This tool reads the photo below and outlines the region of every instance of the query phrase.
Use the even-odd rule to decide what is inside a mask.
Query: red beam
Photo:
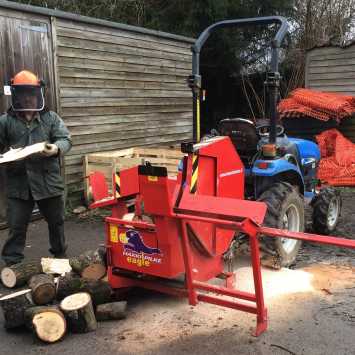
[[[206,295],[201,294],[197,294],[197,296],[198,300],[204,302],[213,304],[229,308],[235,309],[246,312],[254,314],[257,314],[257,310],[256,306],[248,305],[241,303],[224,299],[217,297]]]
[[[269,236],[273,237],[277,237],[294,239],[317,243],[324,244],[332,245],[340,247],[352,248],[355,249],[355,240],[329,236],[313,234],[308,233],[296,232],[285,230],[280,230],[275,228],[263,227],[259,227],[258,233]]]
[[[256,301],[256,298],[254,294],[249,293],[232,289],[229,289],[225,287],[213,285],[197,281],[193,281],[193,286],[198,289],[213,292],[217,294],[219,294],[238,298],[254,302]]]
[[[133,221],[120,219],[112,217],[106,217],[106,221],[109,223],[111,223],[116,225],[131,226],[143,229],[153,229],[153,231],[156,227],[156,225],[142,221]]]

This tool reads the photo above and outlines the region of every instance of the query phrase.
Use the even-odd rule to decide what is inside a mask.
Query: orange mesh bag
[[[319,165],[318,174],[319,179],[326,182],[331,185],[338,186],[355,186],[355,145],[343,136],[340,132],[335,129],[331,129],[324,132],[317,136],[315,136],[321,152],[321,160]]]
[[[290,117],[296,117],[307,116],[321,120],[326,121],[333,118],[339,121],[346,117],[355,114],[355,98],[352,96],[343,95],[335,93],[322,92],[308,89],[298,88],[291,92],[288,98],[280,101],[278,108],[279,114],[281,118]]]
[[[333,156],[333,155],[335,151],[335,142],[339,132],[335,129],[331,129],[326,131],[325,131],[315,137],[321,152],[321,157],[324,158],[328,157]]]

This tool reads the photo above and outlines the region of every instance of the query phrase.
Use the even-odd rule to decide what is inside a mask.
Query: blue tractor
[[[289,29],[285,18],[277,16],[266,17],[222,21],[208,27],[199,37],[192,48],[193,56],[192,74],[188,80],[193,93],[194,137],[195,142],[200,141],[200,107],[201,77],[199,71],[199,62],[200,50],[212,32],[217,28],[253,25],[279,25],[279,29],[271,44],[271,60],[270,67],[265,84],[268,95],[268,119],[264,118],[256,123],[246,118],[225,118],[220,121],[217,128],[201,139],[205,140],[216,135],[229,136],[245,167],[245,199],[264,201],[268,205],[268,210],[264,222],[267,226],[303,232],[305,228],[305,206],[312,206],[312,221],[313,231],[322,234],[329,234],[335,230],[339,217],[341,208],[341,201],[339,193],[335,189],[328,187],[318,190],[317,170],[320,159],[320,152],[318,146],[312,141],[288,137],[285,133],[283,126],[278,122],[277,105],[279,94],[280,75],[278,71],[278,54],[280,46]],[[265,264],[277,268],[290,266],[295,260],[302,242],[297,240],[282,238],[269,238],[262,238],[263,259]]]

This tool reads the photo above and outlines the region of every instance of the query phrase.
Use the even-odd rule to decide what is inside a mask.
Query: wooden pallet
[[[121,171],[121,170],[143,164],[148,161],[154,166],[162,166],[167,168],[169,176],[176,176],[179,162],[183,156],[183,154],[180,149],[170,148],[134,148],[112,151],[87,154],[84,158],[83,168],[84,172],[84,177],[87,177],[94,171],[100,171],[105,175],[109,190],[111,193],[112,185],[112,176],[113,172]],[[90,200],[89,185],[87,178],[85,178],[85,198],[88,204]]]

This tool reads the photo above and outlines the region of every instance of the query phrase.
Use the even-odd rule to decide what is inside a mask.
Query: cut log
[[[0,305],[3,311],[5,323],[4,321],[4,327],[7,329],[15,328],[21,326],[25,324],[24,315],[25,310],[30,307],[33,307],[34,304],[31,296],[31,292],[30,288],[25,290],[19,291],[6,296],[0,298]]]
[[[103,281],[99,280],[91,280],[83,278],[78,277],[74,277],[70,274],[66,274],[66,275],[58,278],[56,294],[56,299],[61,300],[70,295],[74,293],[81,292],[86,292],[90,294],[92,298],[92,302],[97,305],[110,302],[112,293],[112,290],[108,282]]]
[[[24,262],[16,264],[9,267],[4,267],[1,272],[1,280],[4,286],[10,288],[19,287],[25,285],[29,280],[32,276],[37,274],[42,273],[42,267],[40,262],[36,261],[32,261],[28,262]]]
[[[53,343],[63,338],[66,332],[67,325],[66,324],[66,320],[63,314],[58,307],[54,306],[39,306],[35,307],[27,308],[24,313],[25,324],[28,328],[32,330],[35,335],[41,340],[49,343]]]
[[[81,274],[82,277],[85,278],[93,280],[99,280],[103,278],[106,274],[107,270],[105,265],[101,264],[92,264],[85,268],[84,268]]]
[[[81,276],[85,278],[96,280],[100,279],[106,275],[106,253],[104,248],[100,248],[93,251],[91,250],[84,253],[77,257],[70,258],[69,263],[73,270]]]
[[[43,273],[50,274],[54,274],[63,275],[66,273],[71,271],[72,269],[69,263],[69,259],[48,258],[42,258],[41,261],[42,266],[43,270]]]
[[[75,333],[84,333],[96,330],[97,328],[97,324],[90,295],[85,292],[80,292],[67,297],[60,303],[60,307],[66,316],[68,322],[68,326],[71,331]]]
[[[56,294],[56,290],[54,282],[54,279],[52,275],[43,274],[39,274],[31,277],[29,282],[29,286],[32,291],[32,297],[35,304],[40,305],[44,305],[50,303],[54,299]]]
[[[120,302],[115,302],[98,305],[96,308],[96,318],[98,321],[113,320],[117,320],[126,318],[127,301],[122,301]]]

